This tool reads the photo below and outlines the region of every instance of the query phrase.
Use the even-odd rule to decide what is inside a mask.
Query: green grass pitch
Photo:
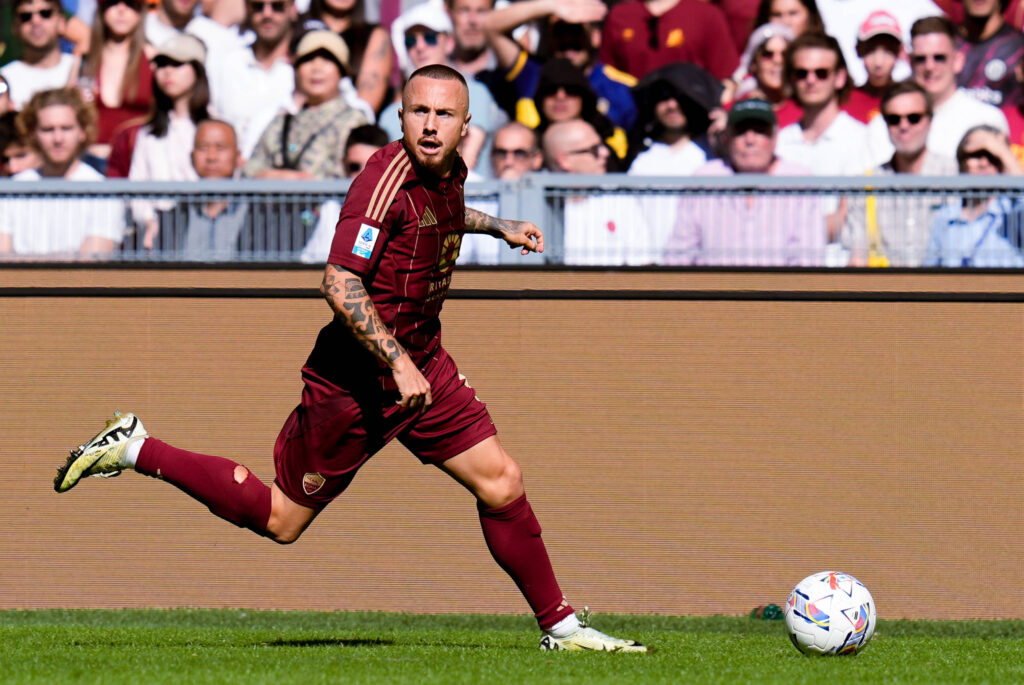
[[[5,683],[390,683],[992,683],[1024,682],[1024,621],[933,622],[929,621],[880,621],[874,638],[863,652],[851,657],[805,657],[790,646],[781,622],[722,616],[703,618],[651,616],[597,615],[596,628],[645,642],[652,650],[649,654],[545,653],[537,651],[538,633],[529,616],[439,615],[336,612],[283,612],[185,609],[181,610],[72,610],[0,611],[0,682]]]

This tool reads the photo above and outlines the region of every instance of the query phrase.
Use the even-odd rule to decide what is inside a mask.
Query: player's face
[[[470,117],[468,113],[468,93],[465,86],[459,81],[434,79],[421,76],[408,81],[403,94],[403,106],[399,113],[406,148],[420,166],[440,176],[445,176],[450,173],[460,141],[467,134]]]
[[[783,88],[784,70],[784,54],[788,42],[780,36],[773,36],[766,41],[758,51],[757,57],[754,67],[754,74],[761,87],[771,90],[779,90]]]
[[[770,21],[782,23],[786,25],[792,29],[795,35],[798,35],[806,30],[810,17],[808,10],[799,0],[772,0],[769,16]]]
[[[141,13],[142,4],[137,0],[119,0],[115,2],[108,0],[100,5],[103,7],[102,19],[111,37],[121,39],[131,35],[135,30],[141,20]]]
[[[534,138],[532,134],[517,127],[499,130],[495,137],[491,151],[493,172],[495,177],[502,180],[516,180],[531,171],[538,171],[542,163],[542,155],[534,143]]]
[[[345,176],[349,178],[353,178],[359,174],[365,167],[368,160],[379,148],[373,145],[359,143],[355,143],[348,147],[342,161]]]
[[[64,18],[58,6],[42,0],[32,0],[17,5],[14,10],[14,18],[17,35],[24,45],[39,50],[47,50],[56,47],[59,34],[64,26]]]
[[[200,124],[195,138],[192,156],[193,165],[198,175],[203,178],[229,178],[233,176],[238,158],[238,152],[235,134],[232,128],[225,124],[217,122],[205,122]]]
[[[479,51],[487,47],[487,40],[484,28],[484,20],[487,14],[491,9],[493,4],[492,0],[453,0],[450,12],[456,44],[462,49],[472,51]]]
[[[939,32],[920,35],[913,39],[911,59],[914,79],[931,95],[936,103],[943,101],[956,90],[956,77],[959,70],[961,61],[955,53],[953,41],[946,35]]]
[[[73,108],[67,105],[51,105],[40,110],[38,114],[38,122],[34,135],[36,143],[44,159],[50,164],[59,166],[68,164],[83,150],[87,135],[79,123]]]
[[[924,96],[919,93],[906,93],[897,96],[888,101],[882,113],[887,126],[890,138],[897,152],[906,155],[915,155],[924,150],[930,128],[931,121],[926,112],[926,102]]]
[[[340,88],[341,70],[334,61],[326,57],[315,54],[313,57],[303,60],[295,70],[296,86],[298,91],[306,96],[306,103],[313,106],[318,105],[339,96]]]
[[[559,87],[555,92],[543,97],[541,104],[541,109],[548,121],[553,122],[565,121],[580,118],[582,111],[582,97],[578,95],[567,92],[565,88]]]
[[[247,6],[249,21],[259,42],[266,45],[276,45],[287,36],[289,30],[295,14],[294,4],[290,0],[248,0]]]
[[[862,59],[868,75],[868,81],[872,86],[879,87],[887,86],[891,81],[891,75],[899,54],[899,43],[892,38],[887,36],[875,36],[864,44],[858,47],[858,54]]]
[[[197,77],[196,72],[190,63],[181,63],[164,56],[158,56],[154,61],[156,82],[161,91],[172,101],[189,95],[196,84]]]
[[[766,122],[752,121],[738,123],[727,135],[728,139],[727,144],[732,165],[735,171],[741,173],[767,173],[774,160],[775,136],[774,128]]]
[[[835,97],[838,89],[842,88],[845,83],[845,72],[837,69],[837,56],[832,50],[821,48],[805,48],[797,51],[793,56],[793,82],[798,102],[805,107],[823,106]]]
[[[964,7],[965,13],[969,16],[977,18],[986,18],[1002,12],[1000,0],[964,0]]]

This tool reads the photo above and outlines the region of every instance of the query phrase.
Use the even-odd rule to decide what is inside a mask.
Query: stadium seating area
[[[0,126],[1,174],[0,261],[324,262],[347,187],[376,149],[401,135],[397,103],[405,78],[422,65],[444,63],[459,70],[471,84],[470,131],[459,150],[470,169],[466,203],[483,212],[534,221],[548,232],[547,253],[523,258],[486,237],[464,237],[459,262],[484,265],[804,267],[1022,268],[1024,123],[1023,13],[1019,2],[965,3],[955,0],[747,0],[743,1],[537,0],[230,1],[112,0],[17,0],[0,10]]]

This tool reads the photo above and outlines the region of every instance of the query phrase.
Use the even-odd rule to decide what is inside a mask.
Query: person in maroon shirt
[[[639,79],[655,69],[670,63],[680,61],[694,63],[704,68],[721,81],[729,80],[739,61],[737,49],[731,38],[727,21],[720,8],[698,0],[627,0],[613,6],[605,19],[599,56],[600,60]]]
[[[274,448],[276,479],[269,488],[245,467],[227,459],[183,451],[151,437],[134,414],[116,415],[106,428],[72,454],[53,482],[57,492],[65,492],[87,475],[112,475],[129,468],[170,482],[207,505],[218,516],[281,543],[292,543],[327,505],[347,488],[361,464],[396,437],[424,463],[435,464],[474,494],[486,543],[497,563],[512,577],[532,608],[542,631],[540,649],[644,652],[647,648],[633,641],[613,638],[582,624],[560,590],[540,534],[540,526],[525,495],[520,468],[502,447],[488,412],[441,345],[440,315],[464,232],[487,233],[526,253],[543,251],[543,233],[532,223],[498,219],[464,206],[463,185],[467,170],[456,149],[467,131],[469,96],[465,79],[450,66],[430,65],[413,72],[404,88],[401,116],[404,137],[377,151],[348,190],[320,288],[334,315],[323,329],[303,370],[304,386],[301,402],[287,419]]]

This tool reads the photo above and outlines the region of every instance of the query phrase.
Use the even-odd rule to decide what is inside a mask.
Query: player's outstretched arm
[[[471,233],[485,233],[504,240],[511,247],[522,247],[522,255],[532,252],[542,253],[544,245],[543,233],[540,228],[530,222],[501,219],[468,207],[465,210],[465,231]]]
[[[425,410],[432,402],[429,382],[424,378],[408,354],[383,323],[360,277],[339,266],[328,263],[321,287],[321,291],[335,315],[351,332],[362,346],[390,367],[401,395],[398,403],[403,407]]]

